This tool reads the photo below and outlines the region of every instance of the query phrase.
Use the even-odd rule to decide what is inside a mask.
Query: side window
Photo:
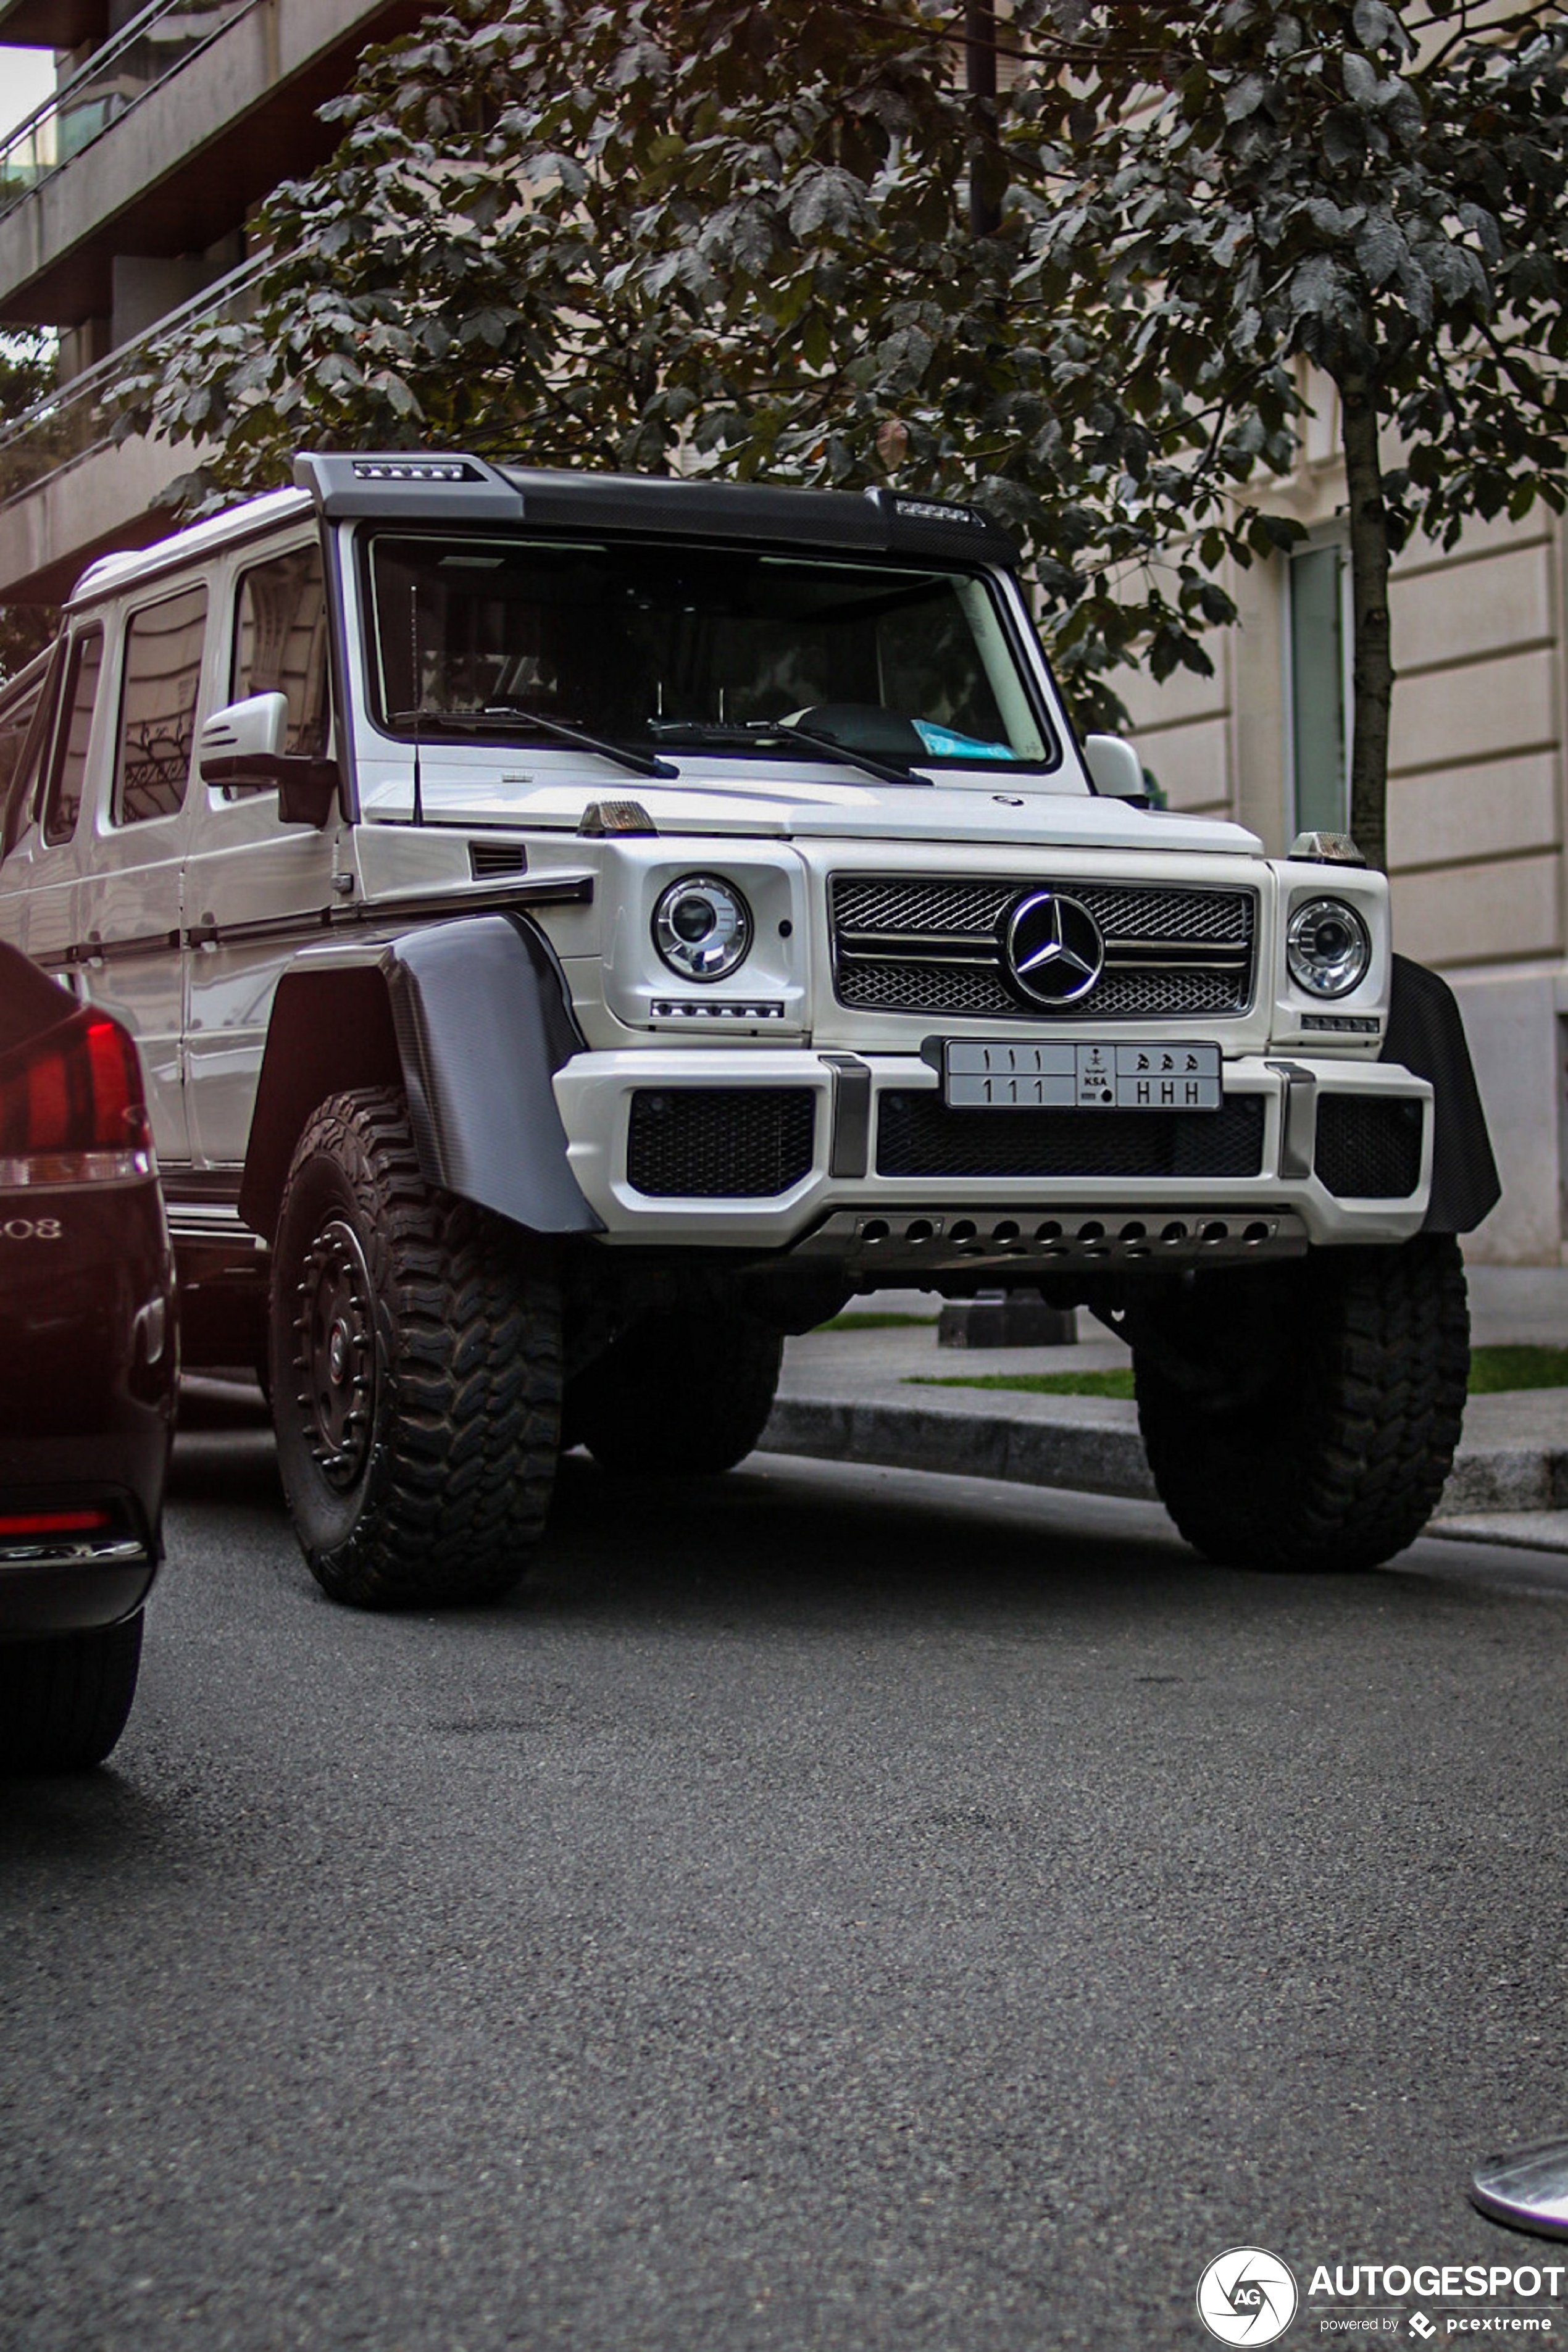
[[[183,803],[191,767],[207,601],[205,586],[196,586],[131,614],[126,629],[123,682],[112,809],[113,823],[126,824],[174,814]]]
[[[320,545],[313,543],[250,568],[240,578],[237,597],[230,694],[235,701],[267,692],[284,693],[289,716],[284,751],[315,758],[325,755],[329,733],[328,645],[324,586]],[[229,797],[276,788],[260,785],[225,788]]]
[[[60,723],[55,738],[44,805],[43,834],[46,844],[58,846],[68,843],[74,835],[79,813],[91,725],[102,666],[104,641],[102,628],[94,626],[82,631],[72,641],[68,656]]]

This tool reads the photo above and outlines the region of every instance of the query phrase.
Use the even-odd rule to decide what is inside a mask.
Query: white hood
[[[560,764],[546,752],[513,753],[505,771],[425,752],[421,798],[426,822],[575,832],[591,803],[637,802],[660,835],[965,842],[1258,856],[1262,843],[1246,828],[1223,821],[1149,811],[1077,789],[1027,789],[1027,782],[902,787],[832,774],[683,773],[679,783],[666,783],[605,767],[591,775],[576,761]],[[376,762],[362,782],[365,816],[408,819],[412,782],[406,763]]]

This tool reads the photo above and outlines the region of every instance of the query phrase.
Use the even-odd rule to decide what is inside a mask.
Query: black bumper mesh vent
[[[882,1095],[879,1113],[877,1170],[884,1176],[1056,1177],[1249,1177],[1260,1172],[1264,1127],[1264,1098],[1256,1095],[1230,1096],[1217,1113],[952,1108],[934,1092]]]
[[[1423,1105],[1415,1101],[1329,1093],[1318,1097],[1315,1171],[1326,1189],[1336,1198],[1398,1200],[1410,1197],[1419,1183],[1423,1140]]]
[[[632,1096],[627,1160],[627,1181],[635,1191],[650,1197],[764,1198],[782,1194],[811,1171],[815,1150],[816,1095],[811,1088],[746,1088],[637,1090]]]

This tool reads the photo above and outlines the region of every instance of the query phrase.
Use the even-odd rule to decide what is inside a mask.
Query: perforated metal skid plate
[[[961,1212],[905,1206],[873,1212],[837,1212],[829,1216],[791,1253],[795,1256],[832,1258],[869,1286],[956,1274],[984,1281],[1025,1284],[1057,1273],[1098,1268],[1119,1271],[1241,1263],[1302,1255],[1308,1247],[1307,1225],[1296,1212],[1265,1209],[1145,1209],[1136,1213],[1060,1209],[1043,1218],[1037,1208]]]
[[[1003,951],[1007,919],[1019,899],[1049,882],[1019,883],[1018,877],[934,880],[839,875],[829,881],[836,994],[850,1009],[1038,1019],[1047,1008],[1022,1001],[1006,982]],[[1251,890],[1142,887],[1068,880],[1059,886],[1092,914],[1106,940],[1107,969],[1090,994],[1067,1010],[1080,1017],[1120,1019],[1240,1014],[1250,1005],[1254,986],[1256,899]]]

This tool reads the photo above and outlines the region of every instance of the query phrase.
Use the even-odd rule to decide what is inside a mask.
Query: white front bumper
[[[1433,1145],[1431,1087],[1399,1066],[1326,1058],[1242,1056],[1224,1064],[1225,1097],[1253,1095],[1264,1102],[1259,1173],[1246,1176],[880,1175],[876,1172],[878,1108],[883,1095],[941,1091],[938,1071],[915,1055],[870,1054],[851,1058],[870,1076],[871,1112],[865,1174],[833,1174],[836,1060],[810,1049],[687,1048],[579,1054],[555,1074],[554,1086],[576,1181],[615,1243],[787,1248],[837,1212],[876,1215],[888,1208],[940,1210],[946,1214],[1003,1209],[1246,1213],[1249,1208],[1295,1213],[1313,1244],[1400,1242],[1420,1229],[1429,1196]],[[634,1093],[667,1095],[690,1088],[809,1088],[817,1098],[810,1170],[786,1191],[768,1198],[651,1197],[627,1181],[627,1145]],[[1321,1091],[1394,1098],[1424,1105],[1420,1177],[1415,1191],[1401,1200],[1338,1198],[1312,1170],[1316,1104]],[[962,1116],[1001,1123],[1019,1114],[998,1108]],[[1061,1114],[1091,1127],[1103,1114],[1092,1110]]]

